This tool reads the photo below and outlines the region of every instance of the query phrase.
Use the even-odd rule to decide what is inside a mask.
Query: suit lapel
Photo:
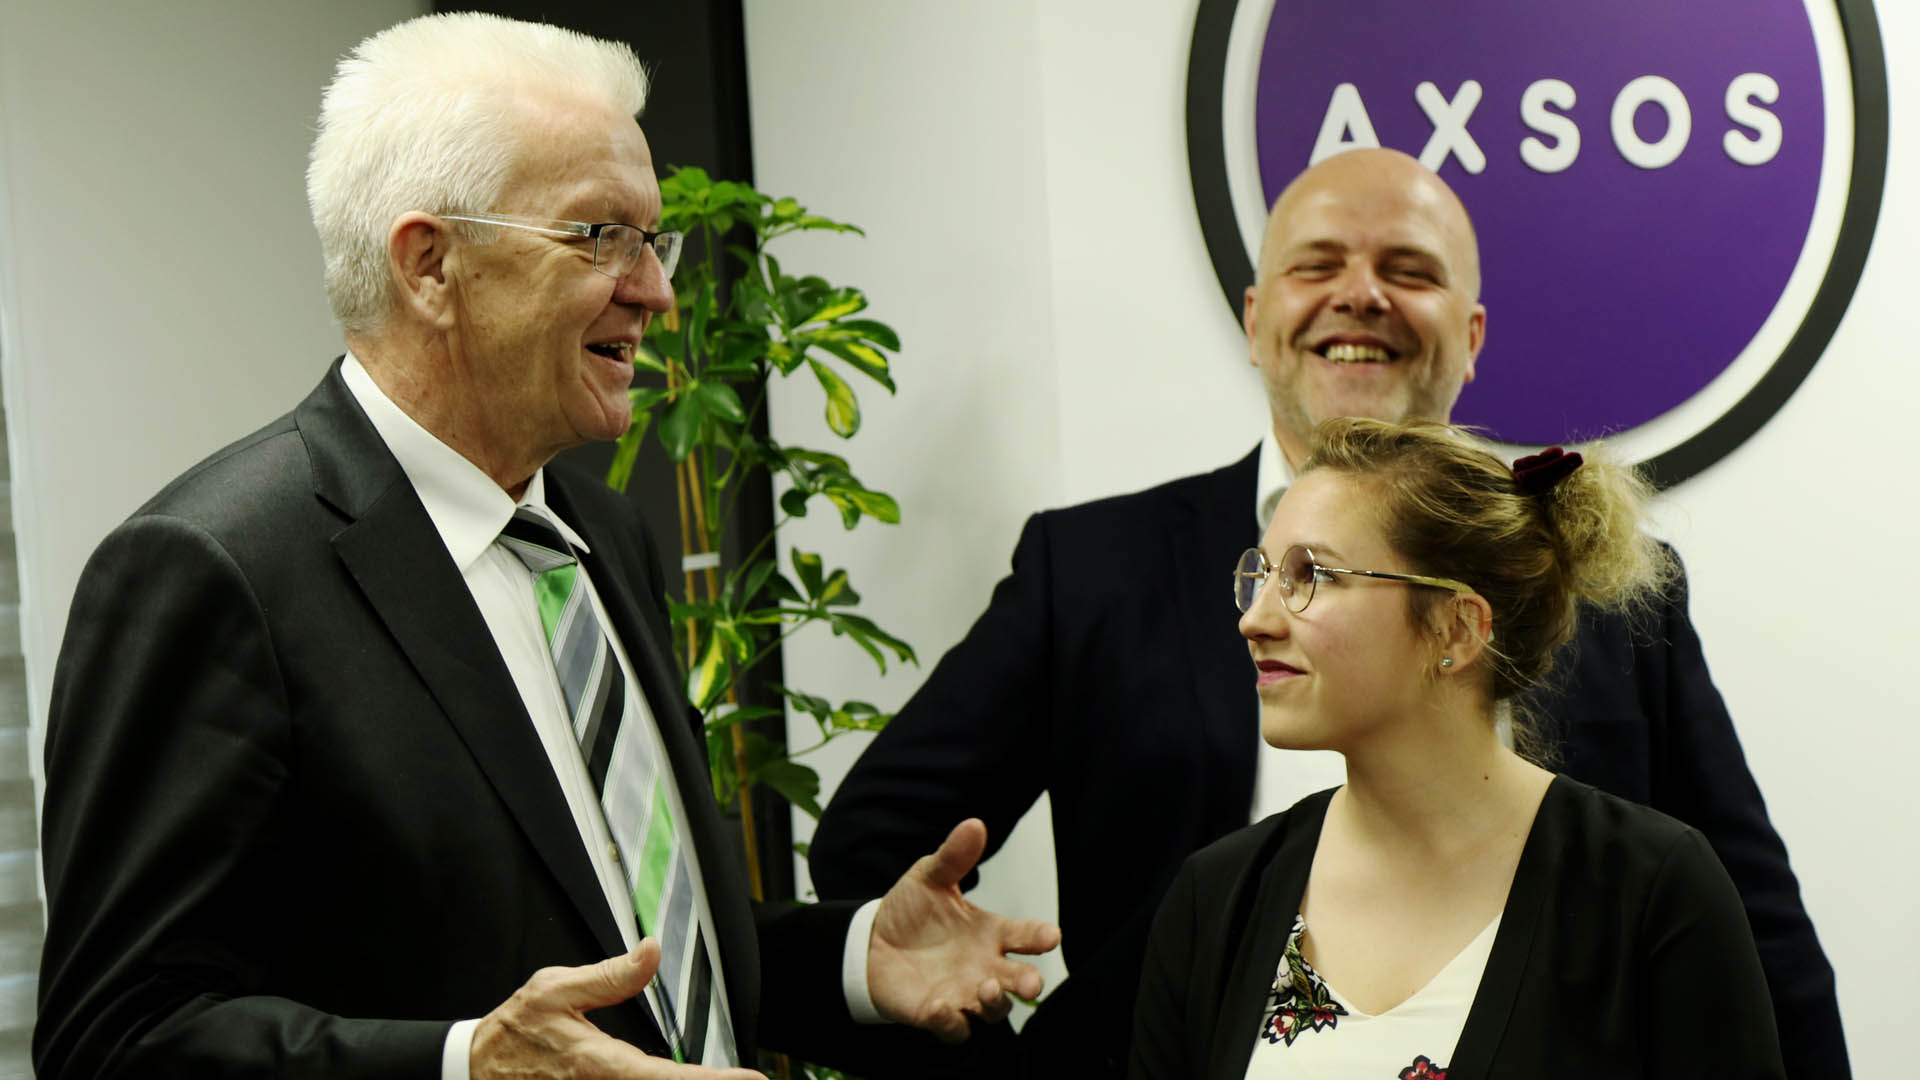
[[[1258,742],[1258,706],[1229,590],[1231,569],[1238,554],[1259,541],[1252,514],[1259,448],[1240,461],[1199,478],[1184,491],[1170,535],[1168,552],[1180,623],[1178,639],[1185,643],[1200,732],[1208,758],[1218,766],[1221,782],[1212,787],[1210,826],[1219,833],[1245,824],[1252,801]]]
[[[625,951],[619,932],[556,777],[486,624],[411,485],[342,382],[337,367],[295,413],[313,463],[316,493],[350,519],[332,541],[335,550],[541,859],[563,887],[607,956]]]

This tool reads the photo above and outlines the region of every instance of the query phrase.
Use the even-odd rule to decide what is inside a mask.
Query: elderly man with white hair
[[[743,1077],[762,1043],[828,1059],[857,1040],[856,1020],[908,1022],[953,1039],[1040,988],[1038,972],[1004,954],[1050,949],[1058,929],[981,912],[955,889],[987,842],[979,822],[965,822],[877,902],[753,908],[711,799],[697,718],[682,698],[669,647],[660,554],[624,499],[547,465],[558,451],[626,429],[633,352],[651,316],[670,308],[679,237],[657,230],[662,201],[638,115],[646,77],[629,49],[558,29],[472,14],[415,19],[366,40],[342,63],[325,97],[309,175],[310,201],[348,351],[295,410],[187,471],[106,538],[78,585],[52,693],[43,820],[49,916],[33,1055],[41,1077]]]

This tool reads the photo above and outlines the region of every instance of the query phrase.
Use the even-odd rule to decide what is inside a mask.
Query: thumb
[[[643,992],[657,970],[660,960],[660,946],[656,938],[646,937],[628,954],[611,957],[594,964],[565,969],[553,987],[556,1000],[574,1010],[584,1012],[631,999]]]
[[[984,852],[987,841],[987,831],[983,822],[976,818],[969,818],[956,825],[936,852],[924,859],[922,868],[929,883],[940,888],[957,887],[966,874],[976,866]]]

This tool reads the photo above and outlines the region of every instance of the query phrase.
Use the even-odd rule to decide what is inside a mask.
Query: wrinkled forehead
[[[660,194],[649,145],[637,122],[601,104],[563,98],[531,101],[516,122],[516,152],[506,191],[526,213],[593,222],[616,221],[652,227],[660,215]]]

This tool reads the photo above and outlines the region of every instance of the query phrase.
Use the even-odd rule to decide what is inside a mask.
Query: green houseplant
[[[770,381],[807,371],[822,389],[828,428],[844,439],[855,435],[862,421],[858,398],[842,371],[850,371],[894,390],[888,353],[898,352],[899,338],[886,324],[860,316],[867,302],[860,290],[787,273],[767,247],[782,236],[809,231],[860,232],[859,228],[810,213],[794,199],[768,197],[746,184],[712,179],[700,168],[678,168],[662,181],[662,228],[687,232],[690,260],[676,274],[677,307],[653,321],[638,352],[633,425],[618,442],[606,482],[625,491],[642,441],[652,431],[675,467],[686,600],[670,610],[689,699],[705,718],[715,790],[724,806],[739,800],[752,894],[764,898],[750,803],[757,788],[768,788],[817,818],[818,774],[796,759],[846,732],[879,729],[889,717],[867,702],[830,700],[787,684],[775,688],[795,710],[815,720],[821,741],[793,751],[746,728],[745,722],[783,714],[776,706],[739,704],[743,680],[791,634],[818,624],[867,652],[884,673],[888,660],[917,662],[912,648],[853,610],[860,600],[844,569],[827,569],[819,555],[794,549],[784,570],[772,543],[779,525],[825,504],[851,529],[866,519],[898,523],[896,500],[863,485],[836,453],[778,443],[759,432]],[[783,486],[772,529],[749,542],[730,566],[719,555],[748,476],[763,468]]]

